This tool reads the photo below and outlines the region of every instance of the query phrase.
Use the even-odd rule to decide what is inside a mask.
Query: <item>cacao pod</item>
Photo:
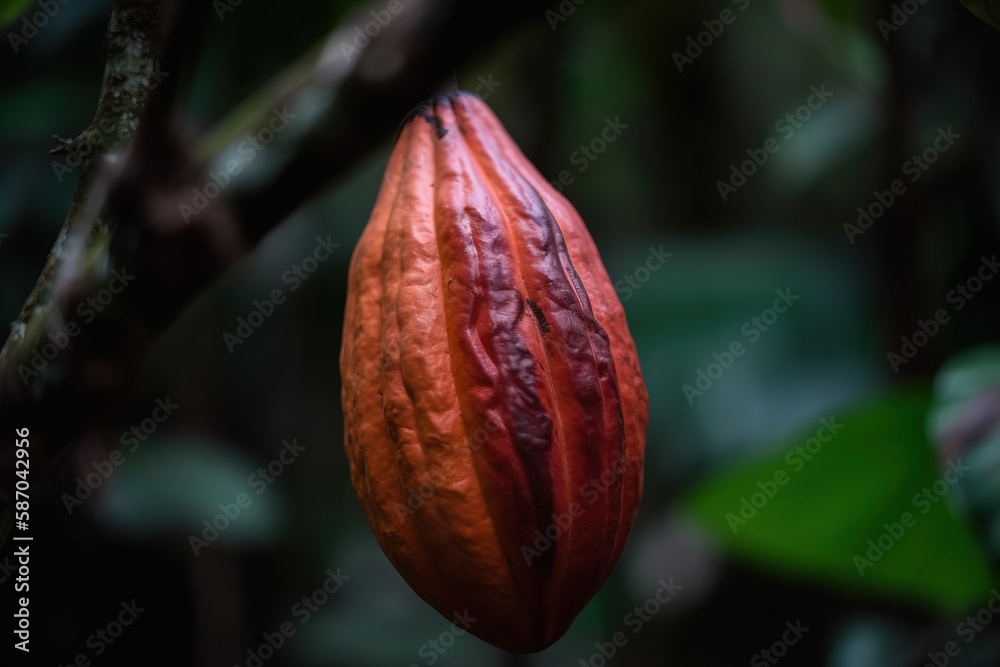
[[[471,94],[457,91],[436,96],[413,111],[398,135],[375,206],[351,259],[341,358],[345,442],[353,485],[382,550],[412,588],[447,618],[463,618],[469,632],[512,653],[536,652],[554,643],[604,582],[625,546],[641,497],[648,398],[624,312],[590,235],[577,212],[528,161],[484,102]]]

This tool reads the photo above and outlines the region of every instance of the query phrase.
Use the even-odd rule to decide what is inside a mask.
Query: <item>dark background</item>
[[[613,281],[637,281],[621,292],[650,393],[645,496],[630,543],[611,579],[560,641],[542,654],[516,659],[466,634],[441,655],[426,647],[450,625],[410,590],[379,551],[350,486],[343,441],[338,361],[348,260],[377,194],[392,136],[343,179],[271,234],[252,255],[194,304],[159,341],[142,372],[149,384],[111,438],[148,418],[160,397],[180,406],[82,505],[68,513],[60,497],[99,462],[82,450],[66,451],[35,484],[33,518],[42,538],[33,545],[33,657],[41,664],[69,664],[80,652],[99,664],[247,665],[247,653],[288,620],[297,630],[265,665],[603,665],[597,646],[622,630],[627,638],[609,664],[762,665],[766,648],[785,665],[880,667],[933,664],[1000,666],[1000,624],[988,607],[1000,553],[1000,347],[996,346],[1000,281],[987,281],[969,298],[954,296],[998,250],[1000,199],[1000,34],[955,1],[927,0],[897,30],[885,31],[894,7],[855,0],[682,3],[588,1],[557,22],[544,9],[474,54],[456,73],[460,87],[480,91],[530,159],[553,181],[566,169],[574,179],[562,190],[588,223]],[[76,179],[54,174],[51,135],[74,136],[91,121],[100,86],[109,1],[72,0],[16,55],[6,37],[21,21],[13,4],[0,53],[0,319],[14,320],[65,217]],[[186,116],[192,137],[207,131],[331,30],[355,4],[299,0],[281,4],[244,2],[219,20],[212,15]],[[222,339],[327,234],[341,247],[232,354]],[[245,490],[254,500],[218,539],[194,557],[187,538]],[[247,480],[293,437],[306,450],[258,495]],[[779,148],[724,202],[716,185],[773,136]],[[305,624],[292,608],[337,569],[350,578]],[[670,577],[684,588],[637,631],[627,615]],[[91,636],[133,599],[145,610],[98,656]],[[906,189],[861,235],[844,230],[898,178]],[[679,72],[675,57],[726,9],[736,18]],[[949,128],[959,137],[913,182],[905,165]],[[599,136],[609,118],[624,124],[621,134],[591,161],[576,152]],[[834,93],[790,132],[780,120],[807,102],[813,87]],[[764,331],[751,318],[766,316],[780,289],[799,298]],[[790,453],[816,435],[826,418],[842,426],[806,458]],[[903,338],[926,342],[894,367],[888,354],[904,352]],[[780,646],[788,623],[809,628],[794,645]],[[672,254],[659,270],[644,272],[652,248]],[[926,340],[914,334],[941,309],[947,314]],[[710,368],[738,340],[744,354]],[[967,469],[957,481],[942,476],[958,459]],[[697,396],[699,370],[718,376]],[[0,590],[12,597],[13,576],[2,570]],[[980,611],[979,626],[959,625]],[[909,511],[913,526],[896,527]]]

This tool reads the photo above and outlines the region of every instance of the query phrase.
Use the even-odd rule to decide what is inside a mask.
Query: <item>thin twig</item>
[[[114,164],[106,165],[107,184],[89,171],[69,217],[73,222],[57,241],[54,266],[48,267],[0,356],[0,427],[33,420],[50,456],[87,434],[94,440],[102,423],[108,424],[136,387],[138,369],[152,341],[199,295],[295,210],[354,165],[394,131],[408,110],[427,95],[461,60],[530,12],[544,13],[544,3],[522,1],[481,6],[454,0],[407,0],[402,11],[361,49],[355,48],[355,28],[371,18],[363,11],[332,34],[311,64],[293,66],[293,85],[275,86],[272,98],[264,98],[247,126],[255,137],[281,113],[289,124],[267,147],[266,155],[248,164],[196,215],[184,215],[195,188],[205,188],[211,171],[249,137],[237,131],[203,165],[198,147],[179,136],[165,102],[154,116],[143,116],[129,149],[116,153]],[[81,299],[103,287],[111,268],[126,269],[133,278],[127,290],[50,363],[45,377],[23,378],[28,359],[49,333],[60,331]],[[167,54],[181,51],[178,42],[190,43],[190,34],[167,35]],[[152,7],[152,0],[137,5],[121,0],[114,9]],[[181,1],[181,14],[207,4]],[[175,94],[179,75],[172,72],[166,84]],[[119,49],[109,49],[109,60],[124,57]],[[76,249],[73,261],[62,260],[68,248]],[[121,65],[108,63],[109,73],[121,72]],[[79,236],[78,227],[100,231]],[[145,41],[142,52],[155,53]],[[150,77],[156,64],[150,58]]]
[[[66,241],[80,224],[89,222],[87,212],[92,208],[95,179],[99,172],[101,159],[131,138],[152,90],[169,74],[159,70],[156,55],[161,26],[162,8],[160,0],[114,0],[106,40],[107,58],[102,87],[94,118],[90,125],[75,138],[67,139],[56,136],[57,145],[50,153],[66,153],[79,157],[79,178],[66,219],[37,282],[11,327],[11,333],[0,353],[0,368],[11,355],[11,348],[20,344],[22,340],[38,341],[44,333],[40,328],[29,332],[29,324],[36,321],[43,322],[55,303],[54,276],[65,264],[68,247]]]

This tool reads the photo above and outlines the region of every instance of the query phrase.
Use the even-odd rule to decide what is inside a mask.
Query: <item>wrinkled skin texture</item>
[[[626,543],[640,501],[648,398],[624,312],[585,225],[573,207],[532,167],[485,103],[470,94],[454,92],[437,97],[418,107],[401,129],[372,215],[351,261],[341,360],[347,450],[353,485],[383,551],[414,590],[451,621],[464,614],[471,633],[513,654],[540,651],[558,639],[608,576]]]

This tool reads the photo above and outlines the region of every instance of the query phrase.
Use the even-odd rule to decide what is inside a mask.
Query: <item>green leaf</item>
[[[125,448],[117,465],[104,461],[108,479],[105,484],[96,464],[86,477],[100,492],[94,500],[86,500],[109,524],[138,536],[153,537],[191,531],[190,535],[202,538],[211,532],[204,522],[214,525],[220,542],[234,546],[270,543],[280,533],[284,511],[280,490],[256,473],[259,465],[232,447],[209,441],[153,437],[136,447],[134,453]],[[204,538],[214,542],[214,537]]]
[[[0,27],[5,27],[20,17],[32,3],[34,0],[0,0]]]
[[[1000,0],[962,0],[963,5],[976,16],[996,29],[1000,30]]]
[[[949,507],[947,490],[932,503],[918,496],[942,477],[924,429],[930,395],[912,392],[887,397],[856,412],[830,420],[843,425],[831,438],[819,422],[784,444],[777,456],[725,472],[696,491],[689,500],[688,509],[722,539],[734,556],[800,575],[818,577],[844,586],[905,597],[955,613],[985,598],[993,582],[984,555],[968,527]],[[913,517],[909,528],[902,523],[904,512]],[[881,538],[884,549],[867,553]],[[870,566],[860,565],[856,558],[870,559]],[[828,443],[814,438],[825,435]],[[897,535],[887,533],[887,524]]]

